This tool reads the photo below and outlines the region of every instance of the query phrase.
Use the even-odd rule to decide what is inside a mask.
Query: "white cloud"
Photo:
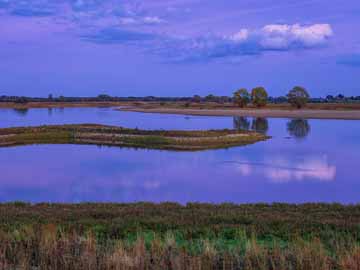
[[[165,22],[166,21],[156,16],[147,16],[145,17],[124,17],[120,18],[120,23],[124,25],[150,25],[161,24]]]
[[[216,35],[207,35],[191,37],[169,37],[163,47],[161,48],[166,56],[173,56],[174,60],[183,61],[201,61],[222,58],[261,54],[268,51],[288,51],[309,49],[320,48],[327,45],[328,41],[333,35],[333,30],[329,24],[322,24],[304,25],[296,24],[292,25],[282,24],[270,24],[258,29],[251,29],[243,28],[231,35],[222,36]]]
[[[262,28],[260,35],[260,43],[264,48],[275,49],[285,49],[291,46],[311,47],[324,45],[327,41],[333,34],[333,30],[329,24],[316,24],[308,26],[302,26],[298,24],[290,25],[277,25],[267,25]]]
[[[284,24],[271,24],[265,26],[259,30],[242,29],[238,32],[230,36],[224,38],[239,44],[248,43],[252,43],[260,49],[267,50],[287,50],[293,48],[309,48],[324,45],[333,34],[333,30],[329,24],[316,24],[307,26],[303,26],[299,24],[290,25]]]
[[[124,25],[128,25],[137,24],[138,22],[137,20],[131,17],[123,17],[125,18],[120,18],[120,23]]]
[[[143,20],[144,23],[149,24],[160,24],[166,21],[164,21],[164,20],[156,16],[153,17],[149,16],[148,17],[144,17]]]
[[[229,39],[235,42],[243,42],[247,40],[248,40],[249,36],[249,30],[247,29],[241,29],[240,31],[236,33],[229,37]]]

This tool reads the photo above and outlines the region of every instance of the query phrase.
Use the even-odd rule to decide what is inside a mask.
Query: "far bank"
[[[316,119],[327,119],[350,120],[360,120],[360,105],[356,104],[352,105],[344,104],[309,104],[306,108],[300,109],[294,109],[289,106],[286,106],[274,104],[269,105],[263,108],[256,108],[252,107],[246,108],[238,108],[234,106],[190,106],[163,106],[154,104],[144,103],[122,107],[118,110],[148,113],[180,114],[185,115],[210,116],[232,116],[255,117],[289,118]]]

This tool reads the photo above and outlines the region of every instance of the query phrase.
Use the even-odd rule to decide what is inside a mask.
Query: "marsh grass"
[[[19,230],[0,234],[0,269],[137,269],[240,269],[263,270],[274,269],[278,270],[287,269],[321,270],[334,269],[360,269],[360,255],[358,243],[352,240],[350,250],[340,246],[332,252],[326,249],[319,239],[315,238],[308,241],[300,238],[289,240],[285,247],[276,242],[265,244],[258,240],[255,235],[240,239],[238,244],[229,249],[217,244],[223,239],[206,239],[178,241],[172,232],[168,232],[164,235],[155,235],[150,239],[145,239],[140,233],[132,242],[125,239],[98,239],[91,231],[81,234],[74,232],[65,232],[51,223],[36,227],[25,227]]]
[[[89,124],[81,125],[68,125],[48,126],[30,127],[8,128],[0,129],[0,146],[28,145],[29,144],[90,144],[131,147],[159,149],[191,151],[222,148],[245,145],[255,143],[270,138],[266,136],[258,133],[248,131],[226,130],[189,131],[144,130]]]
[[[255,204],[245,205],[223,204],[218,205],[190,203],[184,206],[174,203],[153,204],[149,203],[121,204],[38,204],[34,205],[21,202],[0,204],[0,269],[234,269],[305,269],[360,269],[360,206],[354,205],[345,206],[337,204],[309,204],[299,205],[277,204]]]

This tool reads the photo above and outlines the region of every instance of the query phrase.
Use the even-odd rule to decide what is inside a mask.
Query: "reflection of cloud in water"
[[[328,164],[326,158],[321,159],[310,159],[297,164],[297,169],[290,168],[290,169],[269,168],[265,173],[273,182],[280,183],[292,181],[301,181],[305,179],[316,179],[320,181],[331,181],[335,179],[336,171],[336,167]],[[275,160],[274,163],[277,164],[286,164],[288,161],[280,160]]]
[[[236,163],[236,169],[244,176],[248,176],[252,174],[258,173],[262,174],[273,182],[276,183],[283,183],[293,181],[302,181],[308,179],[313,179],[321,181],[331,181],[335,179],[336,173],[336,167],[332,165],[329,165],[326,157],[318,158],[311,157],[300,162],[289,161],[281,158],[276,159],[276,158],[268,162],[260,163],[245,161],[229,161],[224,163]]]
[[[247,176],[251,175],[252,171],[251,165],[247,164],[243,163],[245,164],[239,164],[239,166],[237,168],[243,176]]]

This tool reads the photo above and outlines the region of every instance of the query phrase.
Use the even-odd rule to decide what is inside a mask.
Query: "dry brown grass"
[[[349,250],[337,252],[331,254],[317,238],[309,241],[298,239],[289,242],[288,246],[282,247],[276,244],[270,246],[262,244],[254,238],[246,239],[246,250],[241,250],[235,246],[231,251],[217,249],[211,241],[207,240],[203,241],[198,251],[194,253],[178,244],[173,237],[163,239],[157,238],[147,242],[142,237],[138,237],[135,242],[129,243],[120,240],[99,242],[90,231],[84,235],[62,232],[53,225],[45,225],[30,232],[26,231],[16,231],[6,234],[2,233],[0,237],[0,269],[39,269],[43,270],[64,269],[89,270],[93,269],[106,270],[140,270],[155,269],[162,270],[166,269],[177,270],[193,269],[200,270],[205,269],[284,270],[292,269],[305,270],[355,270],[360,268],[360,259],[359,246],[355,245]]]

